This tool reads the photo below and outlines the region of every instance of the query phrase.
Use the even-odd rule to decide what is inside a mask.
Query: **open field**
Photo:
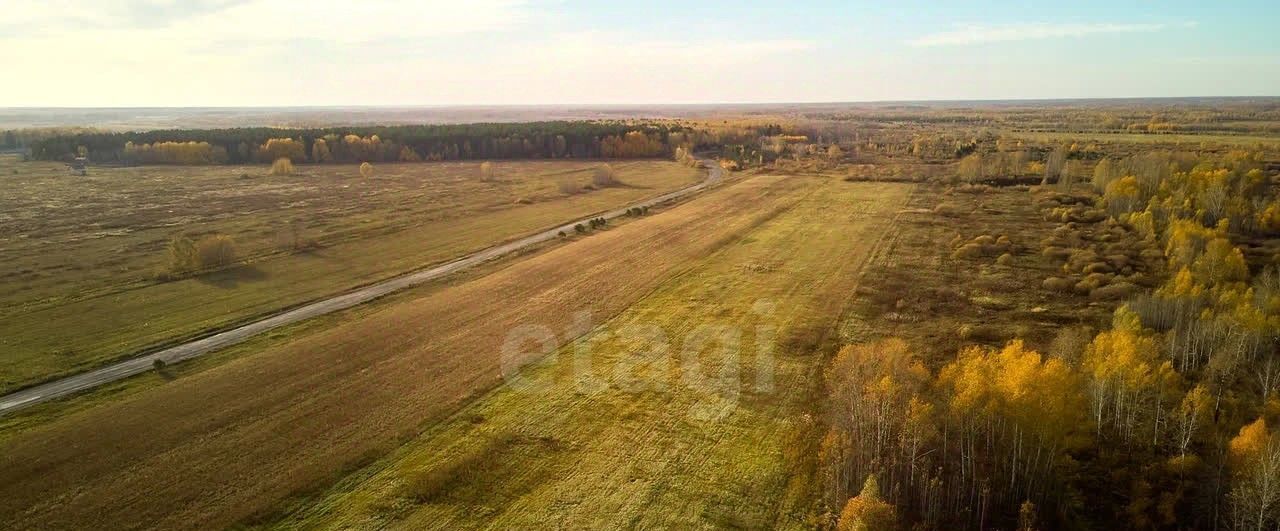
[[[1117,144],[1132,144],[1149,149],[1154,145],[1162,145],[1167,149],[1197,149],[1203,144],[1212,145],[1219,144],[1244,149],[1251,149],[1261,145],[1274,152],[1280,145],[1280,139],[1276,135],[1193,133],[1171,133],[1149,134],[1090,131],[1086,132],[1009,132],[1005,134],[1008,138],[1043,143],[1078,141],[1103,142]]]
[[[555,248],[484,277],[267,350],[256,352],[203,372],[29,429],[4,441],[0,459],[0,516],[34,529],[110,521],[120,527],[216,527],[264,513],[290,495],[327,485],[337,474],[382,456],[471,396],[500,382],[498,353],[506,333],[519,324],[540,323],[563,331],[577,309],[589,308],[601,319],[609,318],[697,260],[734,241],[811,192],[812,182],[762,176],[712,193],[670,210]]]
[[[276,523],[282,527],[515,528],[545,525],[567,528],[657,527],[664,528],[800,526],[812,503],[805,438],[812,435],[816,373],[825,357],[821,347],[853,296],[864,263],[912,189],[912,185],[851,183],[813,178],[805,199],[716,253],[699,260],[690,269],[579,340],[522,373],[520,383],[491,392],[382,461],[353,474],[315,504]],[[574,349],[590,344],[590,354],[578,358]]]
[[[865,342],[888,337],[906,338],[920,351],[922,360],[935,369],[952,360],[963,346],[975,344],[997,347],[1017,338],[1046,353],[1054,339],[1065,328],[1081,326],[1096,330],[1108,322],[1116,301],[1092,300],[1085,294],[1053,292],[1040,287],[1046,277],[1062,274],[1059,262],[1041,254],[1041,240],[1051,236],[1059,223],[1043,219],[1025,187],[991,188],[980,194],[949,194],[939,187],[922,187],[891,229],[888,244],[868,266],[868,274],[878,282],[862,284],[851,314],[858,317],[845,323],[841,338],[847,343]],[[1011,239],[1010,261],[998,264],[996,256],[954,257],[957,237],[966,242],[985,235]],[[941,203],[951,210],[949,216],[934,212]]]
[[[495,162],[497,180],[481,182],[477,164],[457,163],[379,165],[375,177],[364,180],[352,166],[309,166],[290,177],[266,177],[264,167],[173,167],[93,168],[88,177],[69,176],[62,164],[20,163],[8,157],[0,165],[8,185],[1,193],[5,280],[1,293],[0,330],[5,354],[0,360],[0,393],[82,369],[159,345],[429,265],[550,226],[685,186],[698,180],[698,170],[673,163],[649,161],[614,163],[622,185],[565,196],[559,186],[566,180],[585,186],[598,162]],[[245,265],[192,278],[163,282],[153,278],[165,262],[167,239],[180,232],[196,235],[217,233],[232,236]],[[293,232],[320,247],[302,253],[281,250],[281,235]]]

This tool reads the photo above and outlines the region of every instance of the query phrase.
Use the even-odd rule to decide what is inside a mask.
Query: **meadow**
[[[1271,100],[1180,101],[1157,105],[1126,101],[1081,104],[799,106],[722,120],[691,121],[671,154],[687,162],[691,146],[718,149],[727,179],[690,199],[571,233],[554,242],[351,309],[273,331],[210,356],[18,413],[0,422],[0,518],[30,530],[89,526],[283,529],[563,527],[926,529],[1268,528],[1280,520],[1280,431],[1280,155]],[[146,327],[112,333],[81,308],[135,291],[171,289],[185,323],[222,293],[243,306],[294,296],[292,278],[332,291],[334,277],[361,283],[622,202],[693,183],[699,172],[677,163],[612,160],[624,185],[584,190],[597,162],[503,162],[489,181],[475,163],[379,164],[370,178],[351,165],[304,165],[291,177],[266,177],[258,166],[102,168],[142,176],[131,197],[111,198],[114,180],[85,192],[55,164],[13,164],[49,173],[23,185],[4,221],[27,236],[5,240],[29,264],[4,295],[36,309],[5,315],[5,327],[54,321],[129,342]],[[177,280],[157,280],[165,244],[178,227],[194,235],[228,234],[243,254],[235,266]],[[89,216],[57,208],[79,203],[105,211],[149,200],[160,205],[111,226],[85,226]],[[102,266],[71,269],[42,258],[56,242]],[[203,175],[208,185],[173,194],[169,174]],[[74,200],[36,203],[42,187]],[[316,241],[302,249],[280,247],[281,228],[286,239]],[[55,362],[33,347],[31,367]],[[565,176],[577,179],[578,194],[563,191]]]
[[[548,524],[569,528],[667,527],[763,528],[801,527],[812,508],[812,459],[802,451],[815,426],[812,406],[818,391],[814,377],[869,257],[888,241],[882,237],[913,190],[912,185],[852,183],[801,177],[806,190],[803,199],[691,267],[587,334],[525,369],[519,385],[506,385],[480,398],[376,464],[355,473],[299,513],[287,515],[271,527],[342,529],[353,526],[460,529]],[[574,352],[586,343],[591,353],[580,357]]]
[[[327,486],[338,471],[350,470],[390,451],[467,400],[501,383],[500,349],[506,333],[520,324],[539,323],[561,331],[569,328],[576,310],[589,309],[602,320],[613,316],[697,260],[729,244],[808,194],[806,183],[780,178],[760,178],[723,188],[666,211],[557,246],[471,281],[426,291],[423,296],[257,351],[250,351],[211,368],[28,428],[5,438],[0,470],[6,490],[0,498],[0,512],[29,527],[76,526],[107,519],[120,525],[223,526],[268,514],[291,495]],[[81,440],[74,447],[55,442]]]
[[[567,221],[692,184],[700,178],[697,169],[662,161],[614,162],[619,185],[591,190],[592,174],[600,162],[525,161],[493,163],[495,177],[484,181],[477,163],[381,164],[371,178],[363,178],[355,165],[303,166],[292,176],[269,176],[264,166],[196,167],[93,167],[87,176],[72,175],[62,163],[20,162],[11,156],[0,160],[6,185],[0,192],[4,282],[0,286],[0,392],[9,391],[257,317],[455,257]],[[180,233],[196,238],[217,233],[233,239],[238,260],[234,266],[175,280],[163,280],[169,240]]]

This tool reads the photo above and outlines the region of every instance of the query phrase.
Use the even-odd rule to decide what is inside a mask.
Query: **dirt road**
[[[260,320],[202,338],[86,372],[28,388],[0,397],[0,415],[42,402],[86,390],[151,370],[157,360],[170,364],[185,361],[244,341],[258,334],[283,326],[349,308],[474,266],[557,238],[560,232],[574,234],[574,225],[588,220],[578,220],[511,242],[492,247],[465,257],[430,268],[375,284],[341,295],[315,302]],[[723,171],[714,161],[703,159],[702,163],[709,173],[701,183],[596,216],[612,219],[625,215],[628,208],[652,206],[696,193],[720,181]]]
[[[0,519],[18,528],[53,529],[91,527],[109,521],[114,528],[219,528],[257,517],[300,492],[326,487],[343,473],[387,453],[480,393],[502,383],[502,348],[510,332],[529,325],[544,326],[562,339],[573,336],[578,312],[589,310],[599,322],[612,317],[669,279],[787,209],[812,191],[811,181],[776,177],[756,177],[700,195],[678,206],[514,262],[490,274],[401,302],[182,378],[77,412],[0,441]]]

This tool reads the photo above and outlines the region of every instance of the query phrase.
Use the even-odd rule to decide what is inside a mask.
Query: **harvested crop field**
[[[813,179],[803,200],[693,266],[611,320],[522,373],[514,382],[486,395],[383,460],[353,474],[323,496],[273,524],[284,527],[318,528],[393,527],[410,529],[521,528],[769,528],[802,526],[813,501],[809,453],[815,420],[811,414],[827,339],[853,298],[864,266],[911,191],[911,185],[855,183]]]
[[[166,344],[455,257],[561,223],[686,186],[699,180],[699,170],[666,161],[614,162],[620,185],[591,190],[587,188],[598,162],[531,161],[494,163],[494,178],[483,182],[478,163],[380,164],[372,178],[362,178],[355,166],[301,166],[293,176],[267,176],[265,167],[91,167],[87,176],[70,175],[62,164],[17,161],[8,156],[0,161],[6,184],[0,192],[0,269],[5,273],[0,302],[0,393],[116,360],[152,346]],[[176,280],[156,279],[166,264],[168,240],[177,234],[230,236],[240,262],[234,267]]]
[[[31,528],[78,527],[109,520],[119,527],[217,527],[269,515],[291,496],[321,488],[400,446],[477,394],[501,383],[500,349],[508,332],[518,325],[534,323],[565,331],[579,310],[590,309],[598,319],[609,319],[710,255],[747,237],[797,204],[812,200],[818,180],[759,176],[716,191],[671,210],[569,243],[470,282],[442,289],[281,346],[235,359],[224,365],[22,432],[0,443],[0,516]],[[827,205],[837,219],[863,216],[858,208]],[[837,233],[836,227],[819,225],[804,230]],[[789,289],[811,289],[795,283]]]

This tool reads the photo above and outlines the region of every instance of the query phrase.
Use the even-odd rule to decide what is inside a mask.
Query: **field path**
[[[345,309],[400,291],[557,238],[560,232],[574,233],[574,224],[587,223],[584,218],[514,241],[492,247],[440,265],[374,284],[351,292],[315,302],[269,317],[195,340],[89,371],[28,388],[0,397],[0,415],[22,408],[110,383],[151,370],[157,360],[171,364],[191,359],[244,341],[251,337],[276,328]],[[720,181],[723,171],[714,161],[702,160],[703,165],[708,171],[707,178],[697,184],[596,216],[612,219],[625,215],[628,208],[652,206],[696,193]]]
[[[558,333],[573,329],[576,313],[588,309],[600,320],[611,318],[672,277],[794,205],[812,192],[812,181],[779,177],[756,177],[700,195],[681,205],[511,263],[490,274],[373,311],[365,316],[230,361],[199,373],[67,416],[0,441],[0,520],[13,529],[83,529],[110,522],[113,528],[219,528],[260,516],[295,495],[326,487],[343,474],[379,458],[455,411],[459,404],[502,383],[501,350],[509,332],[522,325],[541,324]]]

